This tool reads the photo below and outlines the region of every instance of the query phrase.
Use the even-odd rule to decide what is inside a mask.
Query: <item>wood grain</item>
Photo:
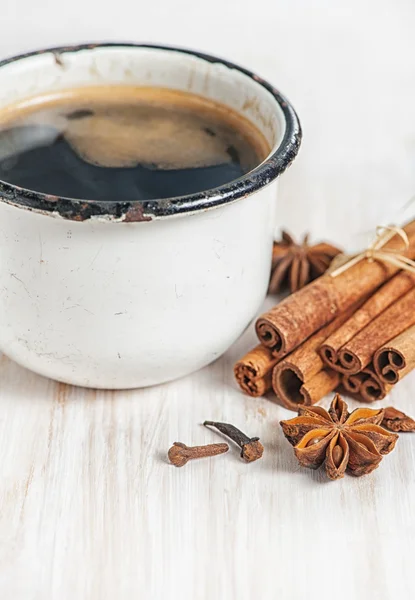
[[[3,600],[218,600],[297,600],[302,598],[391,600],[413,596],[413,558],[415,554],[415,436],[402,434],[396,448],[370,477],[327,482],[323,474],[299,468],[277,422],[293,415],[267,398],[254,399],[243,395],[233,382],[232,364],[257,342],[252,325],[234,347],[213,365],[185,379],[155,388],[128,392],[96,392],[60,385],[30,373],[3,356],[0,360],[0,596]],[[335,3],[326,0],[236,1],[199,3],[183,0],[143,3],[121,0],[106,11],[97,0],[54,3],[37,0],[35,10],[28,0],[5,0],[0,6],[0,56],[37,47],[91,39],[135,39],[196,47],[240,62],[271,80],[289,96],[301,116],[305,138],[298,160],[280,182],[279,224],[297,236],[309,229],[313,240],[328,239],[352,252],[370,242],[375,225],[413,218],[415,205],[405,212],[402,207],[415,194],[415,50],[414,33],[415,5],[409,1],[357,0]],[[166,463],[166,452],[174,440],[192,444],[221,442],[220,437],[200,425],[206,419],[232,422],[248,434],[260,436],[265,448],[264,458],[248,466],[240,460],[238,449],[176,469]],[[413,417],[415,413],[414,376],[409,375],[378,406],[393,405]]]

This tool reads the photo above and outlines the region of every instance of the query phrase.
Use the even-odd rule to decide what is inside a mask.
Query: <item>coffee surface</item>
[[[251,123],[226,107],[206,100],[193,94],[156,88],[143,88],[127,86],[110,86],[76,89],[54,95],[40,97],[0,110],[0,180],[31,190],[48,194],[87,200],[122,201],[163,199],[208,190],[234,180],[253,169],[267,156],[269,148],[263,136]]]

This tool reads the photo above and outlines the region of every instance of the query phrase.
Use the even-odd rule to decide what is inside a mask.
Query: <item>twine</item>
[[[405,252],[409,249],[410,245],[408,237],[405,231],[401,228],[394,226],[379,226],[376,230],[376,237],[370,246],[365,250],[359,254],[350,256],[344,255],[340,255],[340,259],[346,259],[345,263],[339,266],[333,265],[334,269],[329,274],[333,278],[338,276],[363,260],[368,260],[369,262],[378,261],[391,264],[399,269],[405,270],[415,274],[415,262],[400,253]],[[383,247],[397,234],[403,241],[403,249],[388,249]]]

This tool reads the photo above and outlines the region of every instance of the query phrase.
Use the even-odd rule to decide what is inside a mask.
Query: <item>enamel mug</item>
[[[22,55],[0,62],[0,108],[39,95],[82,86],[120,84],[159,87],[192,92],[230,107],[252,122],[267,137],[271,150],[267,158],[249,173],[234,181],[202,193],[156,201],[104,202],[57,197],[24,189],[0,181],[0,350],[24,367],[62,382],[89,387],[115,389],[148,386],[183,376],[215,360],[235,341],[256,314],[267,292],[276,215],[277,179],[295,158],[301,141],[301,128],[293,108],[274,87],[245,69],[215,57],[183,49],[146,45],[107,43],[49,49]]]

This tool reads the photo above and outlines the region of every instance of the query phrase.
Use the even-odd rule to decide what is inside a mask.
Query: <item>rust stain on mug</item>
[[[125,215],[123,219],[124,222],[139,222],[150,221],[152,220],[150,216],[144,214],[143,206],[140,204],[135,204],[129,208]]]

